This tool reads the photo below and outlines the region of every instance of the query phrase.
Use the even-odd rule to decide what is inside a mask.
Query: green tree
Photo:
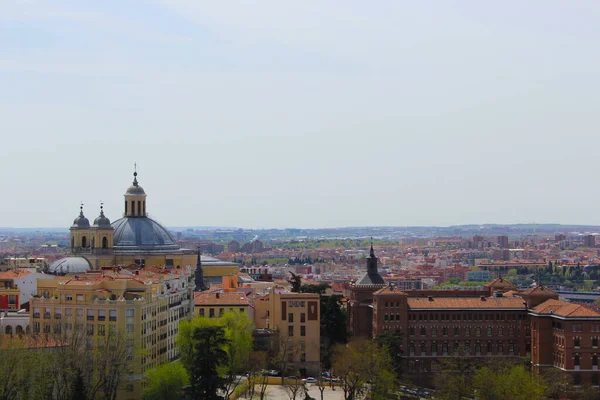
[[[437,390],[436,394],[436,398],[447,400],[460,400],[464,397],[472,397],[473,392],[472,383],[472,374],[473,368],[472,361],[468,356],[468,351],[464,346],[460,346],[451,357],[440,358],[438,372],[434,378],[435,385]]]
[[[144,392],[143,400],[174,400],[181,399],[181,393],[184,387],[190,384],[188,373],[181,362],[173,362],[175,363],[164,364],[148,371],[146,376],[147,388]]]
[[[397,378],[400,378],[402,374],[402,367],[403,353],[402,349],[403,339],[403,334],[399,332],[394,333],[385,333],[378,335],[375,339],[375,343],[381,347],[385,347],[390,354],[391,362],[392,366]]]
[[[215,400],[219,399],[218,390],[225,388],[225,380],[219,371],[227,364],[228,355],[224,348],[229,343],[225,337],[225,332],[224,328],[216,326],[206,326],[208,327],[195,328],[193,333],[194,347],[189,373],[192,393],[193,397],[202,400]]]
[[[342,307],[342,296],[338,295],[333,295],[329,296],[321,296],[320,301],[321,314],[320,317],[320,330],[322,342],[321,351],[321,362],[329,369],[331,362],[332,347],[337,344],[343,344],[347,343],[349,334],[348,333],[346,320],[347,320],[346,312]]]
[[[288,282],[292,286],[291,291],[296,293],[300,292],[300,290],[302,285],[301,276],[297,275],[292,272],[290,272],[291,276]]]

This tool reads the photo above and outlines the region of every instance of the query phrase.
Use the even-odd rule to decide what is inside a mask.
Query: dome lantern
[[[146,217],[146,194],[143,188],[138,184],[137,177],[137,166],[138,165],[134,164],[134,179],[132,184],[126,191],[124,197],[125,197],[124,210],[124,216],[129,217]]]

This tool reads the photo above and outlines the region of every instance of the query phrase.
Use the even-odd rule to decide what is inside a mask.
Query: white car
[[[317,380],[316,379],[312,377],[309,377],[302,380],[305,383],[317,383]]]

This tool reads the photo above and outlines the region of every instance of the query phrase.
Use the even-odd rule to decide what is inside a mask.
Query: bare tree
[[[306,392],[306,387],[304,383],[301,379],[296,376],[294,379],[290,379],[286,378],[284,381],[284,388],[290,399],[291,400],[296,400],[298,395]]]

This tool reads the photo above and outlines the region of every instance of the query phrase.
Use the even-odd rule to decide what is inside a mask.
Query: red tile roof
[[[570,317],[574,318],[579,317],[600,317],[600,313],[592,310],[583,305],[579,304],[569,303],[562,301],[550,299],[532,309],[533,313],[544,315],[555,315],[563,317]]]
[[[458,310],[481,309],[521,309],[525,310],[525,306],[522,299],[509,297],[505,298],[486,297],[480,298],[450,298],[430,297],[416,298],[408,297],[408,305],[410,309],[451,309]]]
[[[199,292],[194,294],[194,305],[208,306],[211,305],[249,305],[249,301],[245,293],[237,292],[209,293],[211,292]]]

